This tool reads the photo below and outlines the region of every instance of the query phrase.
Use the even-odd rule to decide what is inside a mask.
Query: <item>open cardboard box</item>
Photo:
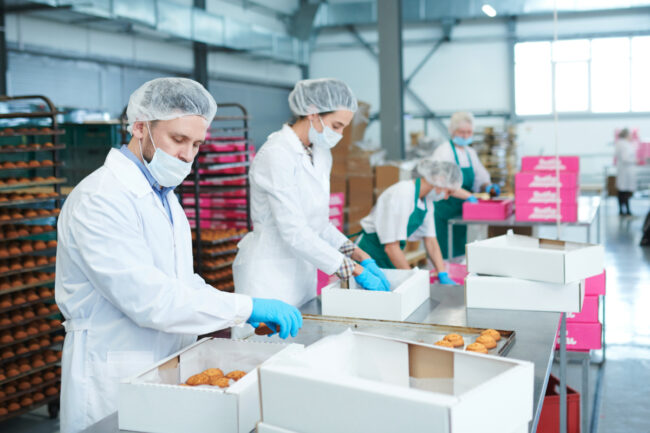
[[[322,315],[384,320],[403,321],[424,302],[430,297],[430,279],[428,271],[415,268],[411,270],[382,269],[391,284],[391,292],[370,291],[360,288],[352,277],[349,281],[350,289],[341,288],[341,281],[337,281],[324,287],[321,292],[322,310]]]
[[[498,277],[469,274],[465,280],[465,296],[467,308],[478,308],[495,309],[563,312],[577,313],[581,311],[584,299],[585,285],[583,280],[565,284],[541,282],[505,277]]]
[[[119,429],[124,430],[157,433],[198,432],[249,433],[260,419],[259,393],[257,368],[267,361],[287,354],[302,347],[301,345],[251,342],[225,339],[206,338],[159,362],[146,371],[120,383],[118,409]],[[235,370],[242,370],[249,373],[226,389],[209,386],[188,387],[179,385],[195,374],[209,368],[220,368],[226,373]]]
[[[327,337],[280,360],[263,365],[259,370],[263,423],[300,433],[363,432],[385,433],[404,432],[468,433],[485,432],[519,432],[532,419],[534,370],[532,363],[412,342],[349,331]]]
[[[509,233],[505,235],[466,244],[467,272],[480,274],[509,277],[555,283],[565,284],[578,281],[602,273],[604,266],[604,250],[602,245],[597,245],[536,238]]]

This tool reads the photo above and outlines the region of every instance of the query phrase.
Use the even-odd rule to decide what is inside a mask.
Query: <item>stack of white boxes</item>
[[[479,308],[579,313],[582,309],[585,291],[585,279],[601,273],[604,267],[604,248],[600,245],[586,244],[533,238],[525,236],[510,234],[467,244],[467,266],[469,274],[465,281],[466,302],[467,308]]]

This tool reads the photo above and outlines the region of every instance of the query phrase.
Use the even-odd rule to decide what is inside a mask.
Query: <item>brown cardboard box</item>
[[[371,208],[373,201],[373,178],[364,176],[348,176],[348,183],[347,194],[346,194],[348,206],[352,209],[353,208],[361,207],[365,209],[369,205]]]
[[[345,175],[341,176],[333,173],[330,177],[330,193],[342,193],[347,194],[347,184]]]
[[[341,140],[333,150],[335,149],[337,153],[342,153],[346,152],[350,145],[359,141],[363,140],[366,128],[369,122],[370,110],[370,105],[362,101],[358,101],[358,109],[350,125],[345,128],[343,132],[343,136]]]
[[[348,172],[346,158],[340,157],[342,158],[334,158],[333,154],[333,162],[331,172],[331,176],[337,176],[345,178]]]
[[[375,189],[383,191],[400,180],[400,168],[396,166],[390,165],[384,165],[380,166],[376,166],[374,169],[375,175]]]

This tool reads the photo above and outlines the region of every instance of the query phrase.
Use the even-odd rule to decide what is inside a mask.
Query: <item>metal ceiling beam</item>
[[[193,78],[202,85],[209,91],[208,57],[207,48],[207,44],[203,43],[204,42],[193,41],[193,63],[194,61]],[[205,10],[206,6],[206,0],[193,0],[193,6],[198,9]]]

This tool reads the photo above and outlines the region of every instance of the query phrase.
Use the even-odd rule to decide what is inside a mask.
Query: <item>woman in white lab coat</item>
[[[629,200],[632,196],[636,188],[636,173],[635,171],[637,159],[636,155],[637,151],[636,145],[629,139],[629,130],[626,128],[619,132],[618,138],[616,142],[616,147],[615,154],[617,170],[616,184],[618,192],[619,210],[620,215],[631,215],[629,204]]]
[[[461,170],[455,163],[429,160],[421,160],[417,166],[417,178],[413,180],[405,180],[392,185],[379,196],[376,204],[369,215],[360,221],[363,229],[358,245],[374,259],[381,268],[411,269],[403,251],[407,240],[423,240],[425,249],[437,272],[440,284],[455,284],[448,275],[437,240],[433,215],[434,203],[447,198],[461,186],[462,180]]]
[[[341,140],[343,129],[351,122],[357,107],[356,99],[347,84],[335,79],[317,79],[299,81],[289,96],[289,105],[297,120],[270,135],[255,157],[249,174],[251,187],[251,212],[254,230],[242,239],[233,267],[235,292],[258,297],[278,299],[295,306],[301,306],[316,296],[317,270],[346,279],[353,277],[364,288],[374,290],[389,290],[388,281],[370,257],[352,243],[329,222],[329,180],[332,163],[331,149]]]
[[[465,254],[465,245],[467,241],[467,227],[463,225],[456,225],[453,229],[453,251],[448,251],[448,232],[447,223],[450,218],[462,217],[462,205],[465,200],[474,203],[478,201],[472,193],[481,192],[488,192],[496,195],[500,195],[500,187],[496,184],[491,184],[490,175],[480,161],[475,150],[469,146],[473,140],[474,118],[470,112],[457,112],[452,115],[449,128],[451,140],[438,145],[433,154],[433,159],[455,163],[460,167],[463,177],[462,188],[455,192],[448,199],[439,201],[435,206],[434,214],[437,237],[444,258],[455,257]]]

